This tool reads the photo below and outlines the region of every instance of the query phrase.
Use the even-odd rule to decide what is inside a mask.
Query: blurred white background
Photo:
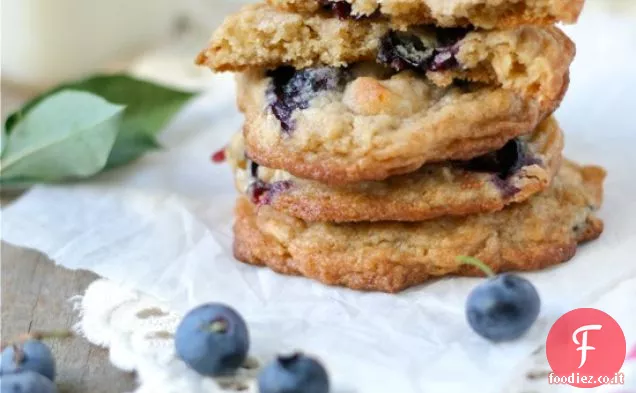
[[[204,45],[206,39],[227,14],[237,9],[249,0],[2,0],[2,78],[16,84],[40,87],[79,77],[100,69],[118,67],[127,64],[141,53],[158,48],[172,47],[176,51],[180,49],[184,56],[194,58],[196,51]],[[636,12],[636,0],[588,0],[586,12],[594,12],[593,8],[609,8],[619,13]]]
[[[49,85],[81,76],[101,68],[115,66],[129,61],[143,52],[172,44],[186,35],[197,37],[201,48],[206,39],[227,14],[239,8],[245,0],[2,0],[2,77],[14,83],[33,86]],[[190,57],[194,59],[195,53],[191,52]]]

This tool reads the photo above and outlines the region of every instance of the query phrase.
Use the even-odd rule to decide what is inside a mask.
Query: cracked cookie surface
[[[460,218],[449,217],[414,223],[387,222],[338,224],[330,223],[308,223],[280,212],[267,205],[257,209],[246,197],[240,197],[237,203],[236,212],[234,253],[237,259],[254,265],[264,265],[280,273],[306,276],[330,285],[338,285],[360,290],[397,292],[437,277],[448,275],[482,275],[474,268],[455,262],[458,255],[470,255],[481,259],[497,272],[535,270],[567,261],[575,255],[578,243],[597,238],[603,230],[603,222],[593,214],[602,202],[604,169],[592,166],[581,167],[566,161],[550,188],[523,203],[513,205],[499,212],[481,214]]]
[[[412,173],[389,178],[384,181],[355,183],[341,186],[331,186],[318,182],[295,177],[284,171],[264,167],[246,158],[242,134],[237,134],[226,150],[226,156],[234,171],[236,187],[257,205],[267,205],[286,214],[308,221],[350,222],[357,221],[420,221],[448,215],[464,215],[497,211],[512,203],[522,202],[549,187],[560,165],[563,146],[563,135],[555,119],[550,116],[533,133],[511,141],[498,151],[467,161],[427,165]]]

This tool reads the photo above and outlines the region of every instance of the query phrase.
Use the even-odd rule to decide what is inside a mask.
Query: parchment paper
[[[235,108],[232,79],[229,75],[216,76],[209,92],[186,108],[163,133],[164,151],[153,153],[133,165],[80,185],[36,187],[2,213],[2,238],[9,243],[40,250],[61,265],[74,269],[86,269],[169,302],[177,310],[185,311],[204,301],[222,301],[235,306],[247,319],[251,329],[254,354],[265,357],[298,348],[318,356],[328,365],[337,392],[500,392],[527,356],[542,343],[552,322],[565,311],[589,303],[636,274],[636,78],[634,74],[636,35],[634,19],[587,12],[578,26],[567,29],[579,44],[579,55],[573,67],[570,92],[557,115],[567,133],[567,156],[582,162],[603,164],[609,171],[605,205],[600,214],[607,226],[601,240],[582,247],[572,262],[549,270],[525,275],[537,285],[544,303],[540,320],[526,337],[514,343],[492,345],[473,334],[464,320],[464,304],[467,294],[481,279],[448,278],[396,295],[357,292],[325,286],[302,278],[290,278],[235,262],[231,253],[231,227],[233,202],[236,195],[228,167],[210,164],[210,154],[223,146],[243,121]],[[632,327],[635,316],[631,310],[613,315],[620,322]],[[625,332],[633,343],[636,332]]]

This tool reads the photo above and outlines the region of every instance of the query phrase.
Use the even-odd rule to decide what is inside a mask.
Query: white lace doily
[[[235,377],[219,379],[205,378],[190,369],[175,356],[173,334],[182,317],[168,310],[161,302],[137,292],[124,289],[107,280],[100,279],[90,285],[83,296],[74,298],[75,308],[80,312],[81,318],[76,327],[77,331],[93,344],[109,348],[110,360],[113,365],[122,370],[137,373],[139,386],[134,393],[209,393],[256,392],[255,379],[259,363],[254,359],[248,359],[244,368],[240,369]]]
[[[100,279],[90,285],[84,295],[73,299],[75,307],[82,316],[76,330],[93,344],[109,348],[111,363],[120,369],[137,373],[139,386],[134,393],[224,393],[239,392],[254,393],[258,391],[255,381],[260,362],[251,358],[246,362],[246,366],[240,369],[235,377],[220,379],[205,378],[190,369],[175,356],[173,334],[182,316],[170,311],[166,305],[151,297],[121,287],[108,280]],[[547,385],[547,377],[550,372],[545,353],[545,348],[539,347],[509,383],[503,393],[554,392],[568,392],[577,389],[564,385]],[[624,369],[626,385],[600,387],[595,390],[611,393],[636,393],[636,359],[627,361]],[[632,293],[631,286],[636,284],[636,278],[604,296],[593,305],[608,307],[622,307],[622,300],[626,294]],[[623,328],[633,329],[634,325]]]

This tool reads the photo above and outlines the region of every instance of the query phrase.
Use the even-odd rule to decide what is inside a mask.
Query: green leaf
[[[4,127],[3,127],[0,132],[0,157],[6,146],[6,143],[8,136]]]
[[[146,152],[160,149],[161,145],[157,141],[154,136],[141,133],[130,133],[124,138],[118,138],[115,143],[115,147],[112,150],[107,162],[105,169],[112,169],[126,164],[138,158]]]
[[[37,182],[57,182],[69,179],[83,178],[96,174],[104,168],[115,142],[121,124],[124,107],[110,103],[102,98],[89,93],[74,91],[61,91],[34,105],[13,128],[8,136],[0,161],[0,183],[5,186],[27,185]]]
[[[107,164],[106,168],[114,168],[125,164],[138,158],[146,152],[161,147],[156,140],[156,136],[167,124],[172,118],[194,94],[169,88],[121,74],[115,75],[101,75],[55,88],[30,102],[18,112],[11,115],[7,120],[5,124],[7,132],[11,133],[22,117],[27,115],[37,103],[51,94],[64,89],[70,89],[88,92],[98,95],[112,103],[126,106],[119,135]]]

